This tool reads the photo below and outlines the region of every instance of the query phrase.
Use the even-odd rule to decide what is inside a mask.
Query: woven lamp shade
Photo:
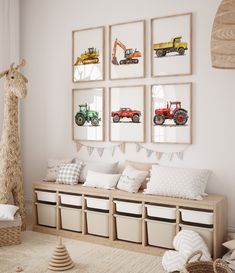
[[[235,0],[222,0],[222,1],[218,9],[214,20],[211,39],[211,54],[212,66],[216,68],[227,69],[235,69]]]

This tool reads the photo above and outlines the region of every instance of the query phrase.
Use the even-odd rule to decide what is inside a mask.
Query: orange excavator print
[[[142,57],[141,56],[141,52],[136,49],[135,50],[131,48],[129,49],[127,49],[125,45],[116,38],[114,42],[113,48],[112,59],[112,63],[115,65],[133,64],[137,64],[139,61],[140,60],[136,58]],[[117,46],[119,46],[124,52],[124,58],[126,58],[119,61],[121,62],[118,62],[116,54],[117,54]]]

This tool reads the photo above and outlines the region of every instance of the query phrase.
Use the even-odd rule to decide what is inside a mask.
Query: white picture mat
[[[144,106],[145,96],[145,90],[144,86],[137,86],[135,87],[114,87],[110,88],[110,120],[110,140],[113,141],[141,142],[143,142],[145,138],[144,136],[145,116]],[[131,119],[123,119],[123,121],[118,123],[113,123],[111,115],[111,111],[117,111],[121,108],[126,108],[124,107],[128,107],[132,109],[141,111],[140,123],[135,123],[131,122],[130,123]]]
[[[152,100],[152,110],[151,114],[152,130],[152,141],[160,143],[191,143],[191,86],[190,82],[185,84],[159,85],[153,85],[151,94]],[[189,117],[187,123],[183,126],[176,126],[173,120],[166,120],[164,124],[160,126],[153,123],[153,118],[155,114],[155,109],[166,108],[167,102],[171,101],[181,101],[181,107],[187,110]]]
[[[78,81],[101,80],[103,79],[103,59],[104,55],[103,44],[103,26],[98,28],[76,31],[74,33],[74,42],[73,65],[73,74],[74,72],[73,78],[75,82]],[[95,64],[78,65],[74,65],[77,59],[77,57],[80,57],[82,53],[89,50],[87,49],[91,47],[92,47],[96,48],[100,55],[99,58],[99,63]]]
[[[129,23],[123,24],[110,26],[110,61],[109,59],[110,65],[110,77],[111,79],[144,77],[144,57],[145,59],[144,52],[144,21],[140,21],[138,22]],[[125,45],[127,49],[130,48],[136,49],[141,52],[141,57],[136,59],[140,60],[138,64],[120,65],[115,65],[111,62],[112,60],[112,55],[114,42],[116,38]],[[118,62],[124,58],[124,51],[117,45],[117,58]]]
[[[152,31],[153,39],[152,44],[167,42],[170,42],[171,38],[179,36],[182,36],[182,42],[188,42],[188,50],[185,51],[185,55],[179,55],[177,52],[167,53],[165,57],[157,58],[154,49],[152,53],[153,76],[179,75],[182,74],[190,74],[191,70],[191,14],[187,14],[185,15],[159,18],[153,19],[152,24]]]
[[[104,137],[103,134],[103,128],[104,124],[103,115],[103,106],[104,108],[103,102],[104,90],[101,88],[97,88],[93,89],[87,89],[82,90],[78,89],[73,91],[73,97],[74,95],[73,102],[73,136],[74,140],[87,140],[102,141]],[[99,123],[99,126],[93,126],[89,123],[85,122],[86,123],[82,126],[78,126],[75,122],[75,116],[76,114],[79,110],[79,105],[87,103],[89,107],[90,105],[90,110],[97,111],[101,119]]]

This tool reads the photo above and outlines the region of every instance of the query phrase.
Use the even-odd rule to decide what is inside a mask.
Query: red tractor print
[[[129,108],[121,108],[117,111],[113,111],[112,110],[111,115],[113,119],[113,122],[116,123],[120,122],[120,120],[124,118],[128,118],[132,120],[133,123],[139,123],[140,121],[141,111],[137,110],[133,110]]]
[[[177,101],[169,101],[171,102],[167,102],[167,106],[168,107],[164,108],[155,109],[155,114],[153,118],[153,121],[155,125],[163,125],[166,119],[168,119],[173,120],[176,125],[184,125],[187,123],[188,119],[188,111],[182,108],[181,107],[181,102]]]

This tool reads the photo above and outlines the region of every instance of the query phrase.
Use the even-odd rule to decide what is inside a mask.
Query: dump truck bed
[[[153,45],[153,48],[156,49],[171,48],[173,47],[173,42],[166,42],[162,43],[158,43]]]

